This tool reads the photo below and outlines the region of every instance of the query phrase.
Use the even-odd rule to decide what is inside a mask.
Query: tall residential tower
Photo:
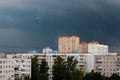
[[[80,38],[76,36],[62,36],[58,38],[58,49],[60,53],[69,53],[75,50],[78,50],[79,48],[79,46]]]

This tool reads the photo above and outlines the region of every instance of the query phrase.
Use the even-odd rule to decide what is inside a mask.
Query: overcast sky
[[[57,48],[57,37],[60,35],[76,35],[81,37],[81,41],[88,41],[97,40],[101,43],[106,44],[112,46],[120,47],[120,0],[0,0],[0,46],[13,47],[38,47],[42,48],[48,46],[52,47],[53,48]]]

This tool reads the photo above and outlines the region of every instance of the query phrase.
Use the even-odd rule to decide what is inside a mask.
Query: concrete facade
[[[105,75],[106,76],[110,77],[113,73],[115,73],[119,75],[120,75],[120,59],[119,61],[120,57],[120,56],[114,55],[95,55],[94,62],[95,60],[94,68],[95,72],[99,72]]]
[[[66,36],[61,36],[63,37],[59,37],[58,40],[58,49],[59,53],[70,53],[75,50],[78,50],[79,48],[79,46],[80,38],[76,36],[70,36],[72,37]]]
[[[107,55],[108,53],[108,46],[106,45],[100,44],[96,42],[90,42],[88,45],[88,53],[92,53],[98,55]]]
[[[85,42],[81,42],[79,45],[79,48],[80,52],[84,53],[88,53],[88,43],[84,41]]]

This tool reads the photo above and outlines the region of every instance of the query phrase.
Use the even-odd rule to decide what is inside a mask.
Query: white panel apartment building
[[[51,53],[52,51],[52,49],[48,47],[47,47],[43,49],[43,53]]]
[[[26,54],[13,54],[8,56],[9,58],[9,56],[14,58],[14,57],[18,58],[16,57],[23,58],[30,58],[37,55],[38,57],[39,63],[41,63],[42,59],[46,59],[47,63],[48,61],[49,71],[48,72],[49,76],[49,80],[52,80],[52,70],[53,72],[52,67],[54,64],[54,60],[58,57],[56,56],[60,56],[66,60],[67,60],[67,57],[70,56],[74,56],[74,59],[75,57],[78,61],[78,63],[76,67],[81,70],[87,72],[89,72],[94,69],[94,55],[90,54],[75,53],[68,54],[64,53],[60,53],[54,54],[55,53],[43,54],[38,54],[40,53],[36,54],[28,54],[24,53]]]
[[[89,43],[88,46],[88,53],[92,53],[96,55],[107,55],[108,53],[108,46],[106,45],[93,43]]]
[[[39,62],[40,64],[43,59],[44,59],[48,62],[49,70],[48,72],[49,76],[49,80],[52,80],[52,67],[54,64],[54,60],[58,57],[56,56],[60,56],[66,60],[67,60],[67,57],[70,56],[74,56],[78,61],[78,63],[76,67],[81,70],[85,72],[85,73],[90,72],[92,71],[90,70],[95,70],[97,72],[101,72],[101,73],[106,75],[104,76],[111,76],[111,74],[115,73],[120,74],[120,56],[118,56],[115,54],[116,55],[111,55],[107,53],[105,55],[101,54],[103,55],[95,55],[91,53],[72,53],[68,54],[64,53],[60,53],[54,54],[55,53],[42,54],[44,53],[40,54],[41,53],[33,54],[26,53],[24,54],[12,54],[6,57],[18,58],[27,59],[37,55],[38,57]],[[23,65],[21,62],[19,65],[23,66]],[[26,70],[25,73],[26,74],[27,74]],[[110,53],[113,54],[115,53]],[[22,68],[24,67],[19,67]],[[109,55],[106,55],[107,54]],[[27,65],[27,62],[26,63]],[[21,73],[21,70],[20,71]]]
[[[14,61],[15,67],[14,65],[15,77],[21,77],[25,75],[32,77],[31,76],[31,59],[15,59]]]
[[[110,77],[113,73],[115,73],[119,75],[120,75],[120,56],[114,55],[95,55],[94,62],[95,60],[94,67],[95,72],[99,72],[105,75],[106,76]]]
[[[14,59],[12,59],[0,58],[0,80],[14,80]]]
[[[31,59],[23,58],[13,58],[12,55],[8,55],[8,56],[4,58],[0,58],[0,80],[13,80],[17,77],[20,77],[24,75],[29,75],[31,78]]]

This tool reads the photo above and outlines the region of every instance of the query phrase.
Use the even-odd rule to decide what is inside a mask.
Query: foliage
[[[120,76],[116,74],[112,74],[112,76],[108,79],[111,80],[120,80]]]
[[[39,77],[39,80],[48,80],[48,70],[49,68],[45,59],[44,59],[41,61],[39,75],[40,73]]]
[[[55,61],[53,67],[53,80],[120,80],[120,76],[116,74],[114,74],[110,77],[107,77],[103,75],[100,74],[102,73],[95,72],[92,70],[91,72],[84,74],[85,73],[76,68],[76,66],[78,62],[73,56],[67,58],[67,61],[66,61],[62,58],[59,56],[58,56]],[[48,80],[48,70],[49,68],[47,64],[46,60],[42,60],[40,65],[39,63],[38,65],[38,61],[37,56],[33,58],[32,61],[32,80],[44,80]],[[29,77],[30,76],[26,76],[25,78],[24,76],[24,80],[31,80]],[[22,80],[18,78],[17,78],[14,80]]]
[[[62,59],[62,58],[58,56],[55,61],[55,62],[53,66],[53,80],[65,80],[66,74],[66,65],[64,59]]]
[[[82,80],[103,80],[103,75],[102,77],[101,73],[95,72],[93,70],[89,73],[85,74],[84,79]]]
[[[23,80],[21,78],[17,77],[16,76],[15,80]]]
[[[47,63],[45,59],[42,60],[40,65],[38,61],[38,56],[34,56],[36,57],[32,58],[32,80],[48,80],[48,70],[49,68]]]
[[[75,56],[69,56],[67,59],[66,66],[67,70],[66,75],[67,77],[66,78],[67,80],[71,80],[72,78],[72,73],[75,73],[76,67],[76,66],[78,62],[74,57]]]
[[[30,76],[29,75],[26,75],[22,76],[20,78],[18,77],[17,76],[15,80],[31,80]]]
[[[26,74],[23,78],[23,80],[31,80],[30,76],[28,75],[27,77]]]
[[[77,69],[71,72],[71,80],[82,80],[84,75],[85,74],[81,71]]]
[[[40,67],[40,73],[47,73],[49,68],[45,59],[44,58],[41,62]]]
[[[78,62],[75,58],[74,60],[74,56],[69,56],[67,59],[66,65],[67,63],[66,68],[67,66],[67,71],[70,72],[74,71],[76,68],[76,66]]]
[[[32,80],[39,80],[39,69],[38,60],[38,56],[34,56],[36,57],[32,58]]]

